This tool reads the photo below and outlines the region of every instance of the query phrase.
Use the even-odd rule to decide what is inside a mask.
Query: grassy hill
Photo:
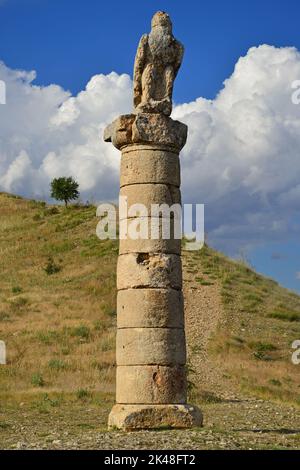
[[[0,340],[7,342],[8,364],[0,367],[0,428],[12,431],[6,417],[8,412],[17,414],[20,407],[31,413],[31,419],[38,419],[41,413],[46,424],[48,416],[60,412],[72,422],[71,408],[76,415],[85,414],[85,426],[92,426],[85,411],[87,407],[98,410],[104,423],[114,397],[116,304],[115,274],[118,251],[118,241],[100,241],[95,234],[97,222],[94,206],[51,206],[39,201],[31,201],[0,192]],[[190,399],[203,407],[243,397],[255,397],[290,404],[296,410],[300,403],[300,367],[291,364],[292,342],[300,337],[300,296],[281,287],[274,281],[257,274],[244,264],[233,261],[205,246],[200,252],[183,252],[187,334],[189,358]]]

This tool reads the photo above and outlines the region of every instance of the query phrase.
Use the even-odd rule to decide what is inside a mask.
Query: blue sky
[[[134,56],[140,36],[149,30],[150,18],[156,10],[165,10],[171,15],[174,25],[174,34],[184,43],[186,51],[183,65],[176,82],[174,97],[175,103],[189,103],[201,96],[206,99],[213,99],[222,88],[224,80],[230,77],[239,58],[246,55],[249,48],[263,44],[278,47],[293,46],[300,50],[299,20],[300,14],[300,2],[296,0],[220,0],[179,2],[174,0],[125,1],[102,2],[94,0],[77,1],[65,0],[0,0],[0,58],[10,70],[20,69],[28,71],[35,70],[38,75],[34,83],[45,87],[54,83],[75,95],[84,89],[91,78],[99,73],[110,74],[113,70],[118,74],[132,74]],[[259,234],[259,246],[254,245],[246,256],[257,270],[277,279],[285,285],[300,292],[300,280],[295,273],[300,272],[300,242],[295,232],[290,236],[272,238],[267,231]],[[249,199],[245,203],[245,208],[258,203],[254,201],[258,192],[249,190]],[[242,212],[244,206],[238,207],[238,203],[227,195],[227,204]],[[271,208],[274,191],[266,197]],[[47,146],[42,142],[37,151]],[[290,76],[291,80],[300,78],[300,76]],[[19,190],[26,195],[28,191]]]
[[[212,0],[206,1],[188,0],[183,2],[172,0],[164,1],[160,0],[142,1],[138,0],[105,2],[97,0],[5,0],[1,8],[0,57],[11,68],[33,69],[37,71],[39,83],[44,85],[52,83],[59,84],[75,93],[82,89],[90,77],[98,72],[107,73],[113,71],[132,74],[133,59],[138,41],[141,35],[149,29],[149,20],[155,11],[161,9],[166,10],[172,17],[176,36],[181,39],[186,48],[185,61],[176,84],[174,97],[175,101],[184,102],[193,100],[200,95],[212,99],[220,89],[223,81],[230,75],[238,57],[244,55],[250,47],[265,43],[277,46],[295,46],[300,48],[299,22],[300,4],[299,0]]]

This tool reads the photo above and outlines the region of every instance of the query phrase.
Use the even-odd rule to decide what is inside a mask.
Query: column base
[[[126,431],[132,431],[146,429],[160,429],[164,428],[185,429],[196,427],[201,427],[203,424],[203,416],[201,412],[197,407],[189,405],[176,405],[172,404],[168,405],[127,405],[116,404],[111,411],[108,422],[108,427],[110,430],[114,429],[118,429]]]

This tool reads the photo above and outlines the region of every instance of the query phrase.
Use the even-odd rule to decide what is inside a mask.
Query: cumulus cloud
[[[288,236],[299,236],[299,225],[294,216],[300,209],[300,187],[299,183],[300,165],[300,107],[293,104],[291,98],[293,81],[300,77],[300,53],[294,48],[280,48],[264,45],[257,48],[251,48],[245,57],[240,58],[231,77],[224,82],[224,87],[215,99],[211,101],[200,98],[194,102],[177,106],[173,115],[188,124],[190,131],[189,141],[182,154],[183,168],[183,180],[185,184],[185,197],[191,201],[200,200],[206,203],[206,220],[209,231],[209,238],[225,245],[229,244],[233,247],[241,241],[250,245],[260,240],[275,240],[284,239]]]
[[[63,175],[73,175],[79,182],[83,196],[106,199],[115,197],[117,185],[119,161],[118,152],[103,142],[102,135],[105,125],[121,113],[125,113],[130,109],[131,83],[129,76],[112,73],[106,76],[102,75],[94,76],[87,85],[85,90],[74,97],[60,87],[55,85],[40,87],[34,85],[35,72],[13,71],[0,62],[0,79],[6,83],[7,95],[7,104],[0,106],[0,190],[14,192],[31,197],[49,197],[49,183],[52,178]]]
[[[300,208],[300,106],[292,104],[292,82],[300,78],[300,53],[294,48],[280,48],[265,45],[249,50],[246,56],[239,59],[231,76],[224,83],[224,87],[214,100],[200,99],[174,107],[173,116],[189,125],[189,139],[181,155],[183,176],[183,201],[206,204],[206,228],[209,240],[221,248],[233,251],[246,244],[250,246],[260,241],[285,239],[299,234],[298,216]],[[38,87],[34,85],[35,73],[12,70],[0,62],[0,78],[7,83],[7,105],[0,107],[0,190],[20,193],[26,196],[48,197],[49,182],[55,176],[72,175],[79,181],[83,199],[114,200],[118,192],[119,155],[117,151],[101,140],[104,127],[118,115],[131,111],[132,82],[129,76],[113,74],[93,76],[85,90],[73,97],[59,86]]]

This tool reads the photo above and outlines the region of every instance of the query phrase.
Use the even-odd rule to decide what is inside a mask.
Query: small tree
[[[71,177],[62,177],[58,178],[54,178],[51,183],[51,197],[57,200],[65,202],[65,206],[67,207],[69,201],[78,199],[80,194],[78,190],[79,184]]]

